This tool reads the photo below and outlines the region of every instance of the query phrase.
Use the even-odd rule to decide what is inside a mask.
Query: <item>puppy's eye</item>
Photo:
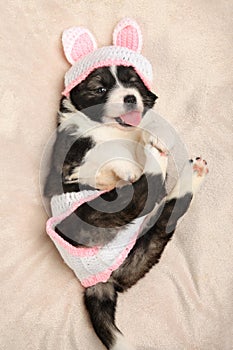
[[[108,90],[104,87],[100,87],[96,89],[95,88],[95,92],[98,94],[105,94],[107,91]]]

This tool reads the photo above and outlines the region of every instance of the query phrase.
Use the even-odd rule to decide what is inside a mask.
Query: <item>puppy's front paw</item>
[[[182,172],[174,188],[170,193],[167,198],[167,200],[170,200],[176,198],[180,198],[184,197],[187,193],[195,195],[197,192],[206,175],[209,171],[207,167],[207,162],[200,157],[196,157],[196,158],[191,159],[186,163]]]
[[[74,183],[78,182],[79,178],[79,172],[76,170],[74,170],[71,175],[66,175],[64,179],[64,183],[67,184]]]
[[[146,131],[143,132],[143,137],[144,145],[148,145],[147,144],[151,145],[151,146],[156,148],[159,152],[166,154],[168,153],[168,150],[165,144],[155,135],[153,135]]]

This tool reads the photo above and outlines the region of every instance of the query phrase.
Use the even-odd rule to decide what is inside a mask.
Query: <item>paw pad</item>
[[[196,157],[195,159],[191,159],[190,161],[193,165],[192,164],[193,170],[197,175],[197,176],[202,177],[206,175],[209,171],[208,169],[206,160],[202,159],[202,157]]]

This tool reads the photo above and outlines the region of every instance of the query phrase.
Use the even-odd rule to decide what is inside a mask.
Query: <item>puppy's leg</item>
[[[124,339],[121,333],[115,324],[115,312],[117,300],[117,293],[113,283],[110,279],[107,283],[98,283],[97,285],[87,288],[84,295],[85,305],[89,314],[92,324],[97,335],[106,347],[107,349],[116,350],[134,350]]]
[[[139,238],[125,261],[117,270],[112,273],[112,277],[115,282],[117,287],[117,291],[122,292],[126,290],[132,286],[148,272],[152,267],[152,266],[158,262],[163,251],[166,245],[172,236],[175,230],[169,231],[167,229],[167,224],[172,213],[175,205],[175,200],[172,200],[166,203],[160,216],[157,222],[144,233],[144,235]]]
[[[182,217],[187,210],[190,204],[193,197],[196,193],[198,189],[203,181],[207,173],[208,173],[207,162],[200,157],[196,157],[195,159],[191,159],[186,165],[183,170],[181,175],[176,185],[172,191],[167,197],[167,201],[175,201],[174,209],[167,225],[167,230],[170,231],[174,230],[180,217]]]
[[[191,159],[189,161],[184,168],[180,177],[176,185],[172,191],[168,196],[167,199],[169,200],[175,198],[179,198],[183,196],[187,193],[192,193],[192,195],[195,195],[203,181],[206,175],[209,171],[207,167],[207,162],[200,157],[195,157],[197,158]]]
[[[192,165],[193,174],[192,181],[192,193],[195,195],[203,181],[204,181],[205,176],[207,175],[209,171],[207,167],[207,162],[203,159],[200,157],[196,157],[195,159],[191,159],[190,162]]]
[[[193,196],[208,172],[206,160],[205,161],[198,157],[194,160],[191,160],[183,172],[180,180],[177,185],[167,199],[165,205],[159,218],[154,225],[147,230],[138,240],[125,261],[117,270],[113,272],[112,277],[115,281],[118,291],[121,292],[129,288],[133,285],[149,271],[154,264],[158,262],[163,251],[166,245],[174,233],[178,220],[183,216],[189,207]],[[183,188],[179,187],[183,185]]]
[[[160,140],[156,134],[156,133],[151,134],[153,133],[146,131],[148,130],[144,130],[142,133],[142,141],[144,145],[146,145],[148,144],[154,147],[161,152],[167,154],[168,150],[165,144]]]
[[[168,161],[168,158],[166,154],[162,152],[159,151],[156,147],[151,144],[147,144],[144,148],[146,159],[144,167],[144,173],[156,175],[157,174],[161,174],[164,182],[166,175]]]

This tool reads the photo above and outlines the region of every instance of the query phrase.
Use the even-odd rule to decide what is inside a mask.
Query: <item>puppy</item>
[[[157,142],[152,140],[138,128],[142,118],[153,107],[157,97],[145,85],[132,67],[115,66],[96,69],[83,81],[71,90],[70,98],[62,98],[58,115],[58,129],[52,157],[52,166],[46,182],[45,193],[48,197],[65,192],[76,192],[82,189],[109,189],[101,197],[79,207],[74,213],[57,225],[56,232],[74,246],[84,245],[89,247],[108,243],[116,236],[122,226],[129,224],[136,218],[148,214],[149,219],[143,228],[142,233],[126,259],[118,269],[114,271],[107,283],[99,283],[85,290],[84,301],[96,333],[108,350],[126,350],[133,349],[115,325],[115,311],[118,293],[128,289],[147,273],[154,264],[158,262],[167,243],[173,235],[179,218],[187,211],[194,193],[208,171],[205,161],[200,158],[188,162],[181,177],[171,193],[167,194],[165,188],[167,156],[156,148]],[[115,148],[116,161],[111,162],[112,153],[108,158],[101,158],[102,151],[107,151],[112,141],[121,139],[126,142]],[[139,144],[144,146],[145,160],[139,165],[135,161],[135,148]],[[115,187],[120,180],[126,181],[123,186]],[[119,159],[121,151],[126,152],[126,157]],[[98,171],[101,162],[107,163]],[[77,228],[77,216],[80,220]],[[98,164],[94,167],[95,160]]]

